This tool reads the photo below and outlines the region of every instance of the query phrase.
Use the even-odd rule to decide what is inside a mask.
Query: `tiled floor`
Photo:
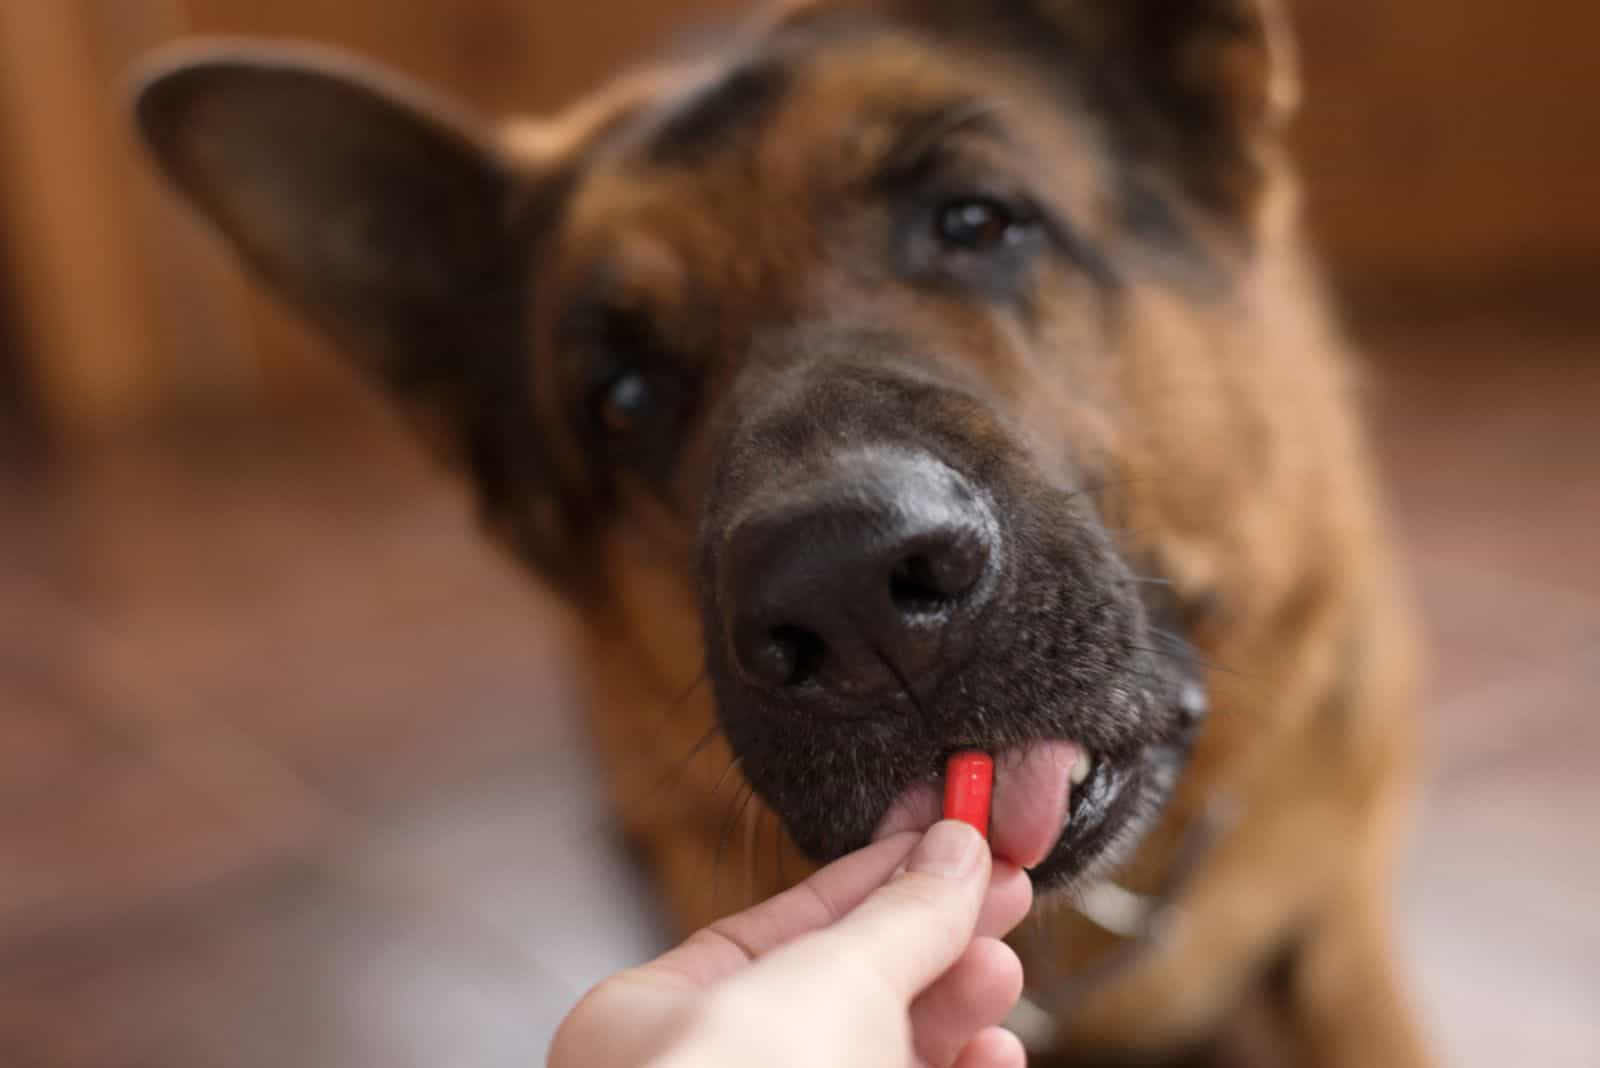
[[[1468,320],[1450,328],[1385,337],[1383,347],[1406,352],[1416,362],[1387,381],[1379,420],[1398,510],[1435,649],[1428,715],[1432,772],[1404,889],[1406,933],[1438,1037],[1452,1064],[1468,1066],[1521,1063],[1572,1066],[1600,1064],[1600,743],[1600,420],[1600,338],[1558,327],[1516,330]]]
[[[569,624],[555,604],[477,539],[463,501],[377,418],[333,431],[307,425],[264,441],[212,437],[203,453],[147,444],[78,462],[42,481],[8,470],[0,484],[0,1014],[0,1064],[3,1068],[537,1065],[554,1022],[583,986],[657,944],[643,889],[604,831],[574,710],[582,697],[564,659]],[[1600,548],[1600,333],[1462,324],[1378,333],[1379,348],[1408,356],[1379,381],[1377,412],[1399,514],[1436,644],[1430,785],[1403,891],[1414,968],[1451,1064],[1600,1064],[1600,851],[1593,825],[1600,817]]]

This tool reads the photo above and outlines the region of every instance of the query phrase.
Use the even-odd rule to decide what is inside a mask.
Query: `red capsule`
[[[994,771],[993,759],[986,754],[976,751],[962,751],[951,756],[947,763],[943,817],[970,823],[987,839]]]

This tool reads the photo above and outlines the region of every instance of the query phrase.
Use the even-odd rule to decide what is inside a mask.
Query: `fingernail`
[[[949,878],[962,878],[973,871],[986,844],[983,839],[971,825],[958,821],[946,820],[935,824],[925,835],[908,860],[907,867],[908,871],[929,873]]]

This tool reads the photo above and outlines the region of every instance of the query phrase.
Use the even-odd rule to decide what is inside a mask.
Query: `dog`
[[[719,44],[641,68],[550,119],[489,123],[371,64],[314,49],[236,41],[189,44],[150,62],[136,92],[136,125],[162,169],[264,283],[332,335],[401,406],[440,457],[474,485],[487,529],[580,609],[594,692],[593,728],[623,825],[685,932],[728,910],[725,875],[758,899],[881,834],[934,821],[941,763],[962,747],[997,754],[992,848],[1030,871],[1040,901],[1014,941],[1030,976],[1025,1029],[1041,1064],[1430,1064],[1392,959],[1386,892],[1411,780],[1414,633],[1359,418],[1360,381],[1305,242],[1285,135],[1298,95],[1292,42],[1272,0],[793,0],[760,10]]]

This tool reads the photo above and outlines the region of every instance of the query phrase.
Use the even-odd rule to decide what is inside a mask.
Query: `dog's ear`
[[[1235,216],[1254,213],[1273,161],[1278,137],[1297,105],[1298,79],[1293,43],[1279,0],[901,0],[912,10],[968,34],[1002,34],[1008,45],[1074,89],[1074,99],[1108,112],[1116,149],[1137,163],[1165,168],[1204,206]]]
[[[137,78],[133,103],[138,130],[173,183],[225,237],[259,277],[333,336],[429,425],[437,444],[463,432],[461,407],[485,371],[483,361],[511,359],[512,354],[482,351],[497,342],[482,335],[487,319],[504,319],[517,255],[510,210],[513,180],[467,118],[401,78],[350,58],[309,48],[225,42],[185,46],[147,62]]]
[[[1133,109],[1141,121],[1136,127],[1150,143],[1130,146],[1176,164],[1181,182],[1206,205],[1245,218],[1254,213],[1274,162],[1281,134],[1299,103],[1299,75],[1292,34],[1279,0],[1042,0],[1043,4],[1069,13],[1099,86],[1108,91],[1110,106]]]
[[[465,112],[398,76],[344,55],[308,46],[268,46],[248,41],[180,46],[145,63],[135,82],[134,106],[137,129],[173,183],[221,233],[260,278],[339,342],[398,401],[434,452],[471,479],[488,518],[547,571],[558,562],[568,536],[566,510],[556,507],[557,478],[536,424],[524,327],[527,258],[543,224],[538,206],[548,181],[526,160],[512,166]]]

